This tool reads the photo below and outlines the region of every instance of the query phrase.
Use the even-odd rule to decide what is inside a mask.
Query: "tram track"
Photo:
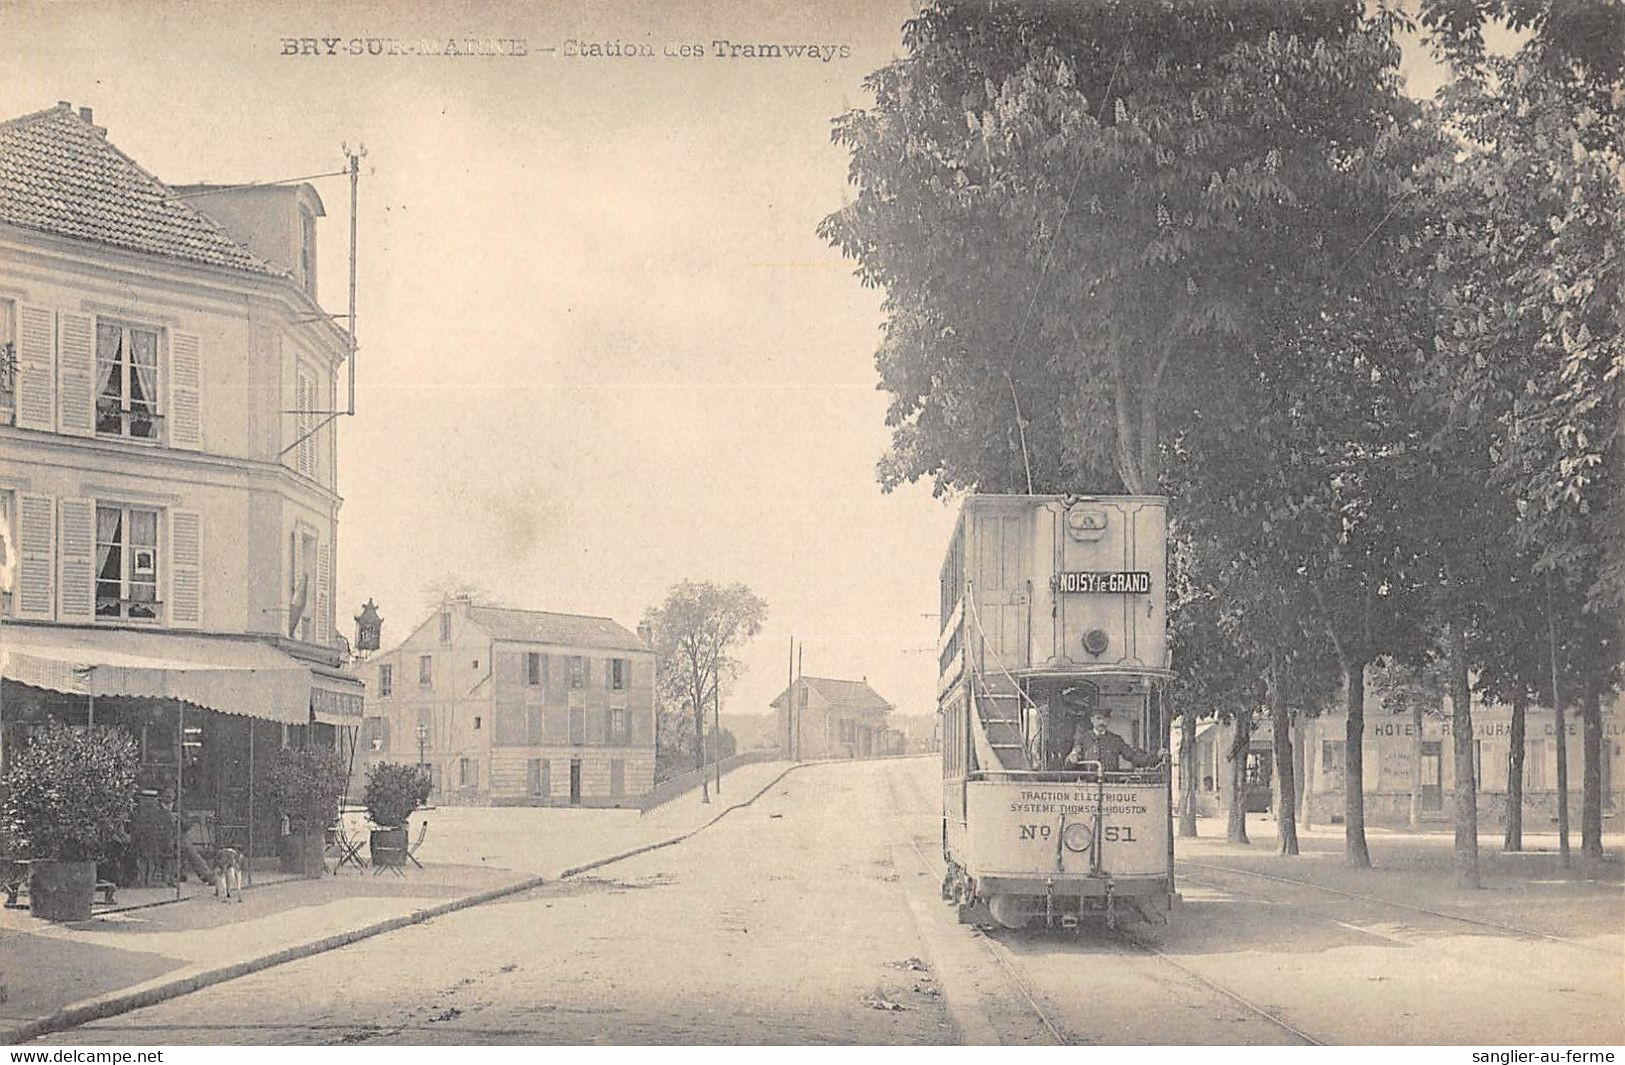
[[[1213,980],[1154,945],[1120,930],[1112,930],[1112,941],[1159,960],[1181,974],[1183,978],[1195,983],[1305,1045],[1321,1046],[1326,1044],[1245,996]],[[1086,1041],[1066,1031],[1065,1026],[1052,1017],[1041,1001],[1042,995],[1021,971],[1009,948],[978,928],[973,937],[994,961],[1026,1007],[1057,1045],[1077,1045]],[[924,868],[939,879],[942,874],[940,863],[932,860],[921,847],[918,840],[911,836],[907,841]],[[1076,936],[1076,931],[1056,935]]]
[[[1176,873],[1180,866],[1286,884],[1401,911],[1421,914],[1439,919],[1500,931],[1523,937],[1558,944],[1580,950],[1612,957],[1617,956],[1617,951],[1518,926],[1395,901],[1364,893],[1347,891],[1299,879],[1226,866],[1181,859],[1176,862]]]
[[[1307,1045],[1322,1046],[1326,1044],[1294,1026],[1282,1018],[1230,989],[1212,980],[1153,945],[1145,942],[1116,928],[1113,933],[1118,939],[1155,956],[1183,973],[1191,979],[1293,1036]]]

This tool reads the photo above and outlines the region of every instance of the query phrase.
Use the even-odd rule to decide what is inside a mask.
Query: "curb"
[[[16,1027],[0,1030],[0,1046],[15,1046],[51,1034],[155,1004],[286,963],[337,949],[363,940],[540,887],[549,882],[545,876],[534,876],[512,883],[298,945],[133,992],[113,992],[101,998],[66,1007],[42,1018]],[[750,806],[792,772],[818,761],[790,765],[745,801],[725,807],[709,820],[688,832],[564,870],[556,879],[564,880],[626,859],[678,844],[711,827],[732,811]]]

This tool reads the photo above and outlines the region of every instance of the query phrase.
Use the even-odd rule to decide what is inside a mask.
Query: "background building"
[[[776,713],[777,731],[788,757],[806,759],[857,758],[896,753],[887,739],[887,716],[893,707],[868,685],[866,679],[856,681],[802,676],[770,703]]]
[[[1450,721],[1446,716],[1426,715],[1419,736],[1409,715],[1389,714],[1373,696],[1368,695],[1363,742],[1363,784],[1367,822],[1374,825],[1407,826],[1413,789],[1417,790],[1423,819],[1446,822],[1453,818],[1455,774]],[[1338,712],[1299,720],[1293,730],[1295,769],[1311,823],[1328,824],[1343,820],[1346,758],[1346,716]],[[1474,753],[1481,828],[1504,826],[1509,765],[1511,709],[1491,704],[1473,708]],[[1523,793],[1526,828],[1539,832],[1555,822],[1557,761],[1555,715],[1547,708],[1531,707],[1526,711]],[[1228,806],[1229,764],[1225,756],[1234,735],[1230,725],[1204,721],[1199,726],[1196,758],[1199,813],[1219,816]],[[1625,764],[1625,719],[1617,702],[1603,711],[1600,767],[1605,816],[1616,816],[1625,800],[1620,774]],[[1248,757],[1248,810],[1261,813],[1273,807],[1273,739],[1264,720],[1250,738]],[[1565,723],[1571,817],[1578,826],[1583,770],[1583,725],[1577,712],[1569,712]],[[1173,742],[1178,747],[1177,722]]]
[[[262,783],[252,764],[286,744],[343,744],[361,721],[362,687],[340,669],[344,648],[332,622],[338,509],[334,428],[316,412],[335,410],[337,372],[347,353],[347,336],[315,301],[313,267],[320,200],[308,184],[246,190],[167,187],[111,144],[90,113],[64,104],[0,124],[0,352],[0,508],[18,543],[15,587],[1,601],[0,742],[9,748],[48,716],[125,725],[142,743],[142,783],[152,789],[180,782],[182,807],[246,846],[251,796]],[[275,847],[276,816],[262,800],[255,809],[255,850]]]
[[[362,734],[363,761],[419,762],[430,769],[438,803],[618,806],[631,805],[654,784],[654,655],[643,638],[608,618],[480,606],[457,598],[430,615],[399,647],[375,655],[357,668],[374,693]]]

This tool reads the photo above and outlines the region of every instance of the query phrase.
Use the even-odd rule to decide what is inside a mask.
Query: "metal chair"
[[[428,822],[426,818],[421,824],[419,833],[406,852],[406,858],[421,870],[424,868],[415,855],[416,851],[420,848],[424,841],[428,827]]]

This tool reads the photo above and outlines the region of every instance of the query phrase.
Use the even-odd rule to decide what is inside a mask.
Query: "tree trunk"
[[[1283,690],[1283,669],[1278,651],[1272,653],[1269,683],[1269,695],[1276,778],[1276,825],[1280,853],[1284,855],[1298,855],[1299,849],[1296,827],[1296,793],[1290,718]]]
[[[1350,655],[1339,645],[1338,653],[1344,682],[1346,719],[1345,736],[1345,767],[1344,798],[1346,855],[1350,864],[1359,868],[1370,868],[1371,861],[1366,837],[1363,798],[1364,671],[1366,663],[1364,659]]]
[[[1546,596],[1552,704],[1554,719],[1556,758],[1557,813],[1560,865],[1564,870],[1571,866],[1568,811],[1567,730],[1564,701],[1559,684],[1559,664],[1550,570],[1546,575]]]
[[[1421,702],[1413,697],[1411,712],[1412,739],[1411,748],[1412,763],[1411,772],[1411,786],[1408,821],[1409,827],[1413,832],[1419,830],[1421,822],[1422,752],[1424,717]]]
[[[1464,632],[1460,623],[1452,621],[1448,628],[1449,681],[1452,703],[1451,727],[1455,781],[1455,860],[1458,887],[1477,889],[1480,885],[1477,828],[1476,783],[1474,765],[1474,745]]]
[[[708,804],[710,800],[708,779],[705,770],[704,713],[703,697],[696,692],[694,703],[695,735],[694,742],[696,769],[700,774],[702,787],[702,803]]]
[[[1600,860],[1603,856],[1602,833],[1602,777],[1601,768],[1602,746],[1601,702],[1598,682],[1594,679],[1587,683],[1582,707],[1583,731],[1582,736],[1583,748],[1582,837],[1581,850],[1584,857]]]
[[[1306,768],[1308,743],[1304,736],[1308,720],[1307,714],[1301,711],[1293,717],[1292,737],[1293,791],[1294,807],[1297,826],[1305,831],[1311,826],[1307,808],[1307,781]]]
[[[1180,784],[1181,788],[1180,813],[1178,827],[1178,837],[1193,838],[1197,836],[1196,810],[1199,768],[1196,764],[1196,718],[1194,706],[1186,705],[1181,714],[1180,760],[1181,772]]]
[[[1527,697],[1520,691],[1513,700],[1511,711],[1506,799],[1506,823],[1503,849],[1507,852],[1520,852],[1522,848],[1522,817]]]
[[[1230,765],[1226,839],[1232,843],[1249,843],[1246,828],[1247,785],[1246,768],[1251,735],[1251,709],[1237,710],[1234,719],[1234,735],[1227,755]]]
[[[1142,381],[1140,389],[1139,449],[1140,453],[1139,467],[1145,492],[1157,492],[1161,486],[1162,463],[1160,449],[1157,403],[1159,388],[1151,381]]]

